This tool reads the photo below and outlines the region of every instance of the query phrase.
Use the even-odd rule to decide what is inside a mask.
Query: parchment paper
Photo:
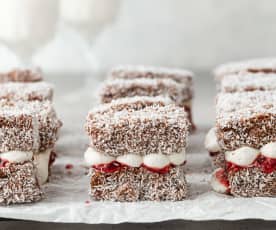
[[[211,169],[210,161],[207,153],[203,147],[204,136],[211,124],[204,123],[204,119],[207,115],[202,111],[197,132],[190,137],[189,146],[187,150],[187,179],[190,185],[190,196],[187,200],[180,202],[149,202],[127,203],[98,202],[90,201],[88,194],[89,183],[89,179],[86,175],[86,170],[83,166],[83,153],[87,146],[88,141],[83,130],[83,125],[87,112],[94,104],[93,94],[97,83],[93,81],[82,81],[79,77],[67,79],[63,77],[62,79],[53,79],[57,86],[56,89],[55,105],[60,116],[64,123],[56,149],[58,154],[58,158],[52,169],[52,175],[48,184],[44,186],[46,197],[40,202],[33,204],[8,206],[8,207],[0,206],[0,217],[16,219],[20,219],[50,222],[85,223],[97,224],[100,223],[145,222],[156,222],[175,219],[196,220],[231,220],[248,219],[252,218],[257,219],[276,220],[276,199],[270,198],[233,198],[229,196],[217,194],[211,191],[209,184]],[[198,102],[207,104],[204,93],[199,93],[195,105],[196,107],[195,112],[201,111],[204,106],[199,106]],[[66,169],[66,164],[73,164],[73,169]],[[208,99],[209,104],[213,99]]]

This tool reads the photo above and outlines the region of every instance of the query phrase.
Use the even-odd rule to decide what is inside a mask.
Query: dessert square
[[[185,198],[187,194],[187,185],[182,167],[185,163],[185,154],[186,140],[188,135],[189,123],[185,111],[173,104],[167,104],[167,98],[161,97],[133,97],[115,100],[108,104],[103,105],[89,112],[86,124],[86,130],[91,142],[89,147],[84,155],[85,161],[90,168],[91,183],[90,187],[92,199],[97,200],[127,201],[154,200],[181,200]]]
[[[112,69],[110,73],[109,74],[109,78],[114,79],[132,79],[139,78],[160,79],[171,79],[184,85],[186,85],[186,87],[192,87],[193,83],[193,78],[194,74],[193,73],[189,71],[184,69],[168,68],[161,67],[147,66],[135,66],[127,65],[125,66],[118,66]]]
[[[51,102],[47,101],[39,102],[41,101],[29,101],[31,102],[19,101],[15,102],[4,100],[0,100],[0,129],[1,133],[0,144],[0,152],[4,152],[12,150],[16,150],[38,152],[42,152],[48,149],[53,147],[58,137],[58,132],[61,125],[61,121],[57,117]]]
[[[142,96],[165,96],[170,98],[175,104],[184,108],[188,115],[191,123],[192,121],[191,106],[192,92],[189,87],[185,87],[181,84],[171,79],[164,78],[164,79],[137,78],[136,78],[132,79],[121,79],[109,80],[105,82],[100,91],[100,99],[102,103],[108,103],[113,100],[125,97]]]
[[[145,155],[150,152],[160,152],[164,154],[170,154],[174,152],[179,152],[182,148],[186,147],[186,141],[189,125],[190,125],[184,110],[172,104],[164,106],[157,105],[147,106],[141,109],[136,103],[132,102],[131,105],[132,109],[116,110],[112,109],[104,111],[98,111],[97,109],[90,111],[87,117],[86,128],[87,133],[91,138],[91,144],[97,151],[107,153],[114,156],[129,153]],[[112,102],[109,106],[112,108]]]
[[[50,101],[16,101],[0,100],[0,149],[0,192],[3,196],[0,195],[0,203],[4,204],[32,202],[41,199],[42,193],[40,185],[45,183],[48,179],[50,167],[55,155],[53,149],[58,137],[58,132],[61,126],[61,122],[57,117]]]
[[[276,73],[276,58],[272,57],[273,58],[264,58],[245,60],[241,61],[231,62],[218,66],[214,71],[215,78],[218,82],[219,81],[225,76],[240,73],[240,74],[249,72],[252,73]]]
[[[265,144],[276,140],[276,110],[275,106],[276,98],[276,93],[273,91],[256,91],[252,92],[243,92],[231,94],[232,93],[224,94],[219,94],[217,98],[216,113],[217,113],[216,120],[216,131],[220,147],[224,150],[228,151],[230,150],[234,150],[244,145],[255,148],[259,148]]]
[[[221,149],[220,151],[224,154],[225,162],[223,168],[216,170],[213,175],[211,183],[215,191],[231,194],[235,196],[249,197],[256,196],[276,196],[276,180],[275,176],[276,168],[276,153],[275,117],[276,111],[274,107],[276,98],[275,91],[254,91],[252,92],[233,93],[219,94],[217,101],[217,111],[216,134],[217,140]]]
[[[14,68],[9,71],[0,73],[0,83],[13,82],[33,82],[42,81],[43,79],[41,71],[38,69],[28,69],[18,68]]]
[[[248,91],[257,91],[255,90],[263,91],[267,91],[276,90],[276,74],[274,73],[245,73],[243,74],[238,74],[230,75],[225,78],[224,77],[221,81],[221,92],[226,93],[230,93]]]
[[[35,100],[42,101],[47,100],[52,101],[53,95],[53,87],[51,84],[44,82],[25,83],[17,82],[9,82],[4,84],[0,84],[0,99],[13,100],[17,101],[20,100],[27,101],[31,101]]]
[[[109,79],[138,79],[142,78],[153,79],[169,79],[174,81],[178,83],[182,86],[182,96],[176,96],[180,99],[174,99],[178,106],[183,106],[188,114],[190,121],[192,125],[191,129],[195,130],[195,126],[192,120],[192,109],[193,87],[193,80],[194,74],[190,71],[184,69],[170,68],[161,67],[132,65],[127,65],[123,66],[118,66],[112,69],[109,75]]]
[[[105,200],[125,202],[146,201],[180,201],[187,197],[188,187],[185,177],[184,168],[183,166],[177,166],[172,168],[166,173],[152,172],[142,167],[137,168],[125,167],[118,171],[107,173],[96,170],[91,170],[90,173],[91,178],[90,185],[90,194],[93,200]]]
[[[17,159],[8,161],[6,160],[3,162],[4,159],[1,158],[0,176],[0,204],[5,205],[36,202],[43,198],[43,193],[36,177],[36,168],[34,163],[32,160],[32,155],[29,156],[20,156],[21,160]]]

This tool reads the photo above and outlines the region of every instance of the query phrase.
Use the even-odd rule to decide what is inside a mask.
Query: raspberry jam
[[[262,168],[262,171],[266,173],[271,173],[276,170],[276,159],[272,159],[272,158],[265,157],[262,155],[259,157],[258,158],[256,162],[256,166],[257,165]]]
[[[123,166],[119,163],[115,161],[112,162],[107,164],[100,164],[92,166],[95,169],[102,172],[107,173],[112,173],[117,171],[121,169]]]
[[[227,162],[227,171],[230,172],[236,172],[242,169],[252,167],[256,167],[261,168],[261,170],[265,173],[271,173],[274,171],[276,171],[276,159],[271,158],[263,156],[264,155],[260,154],[255,161],[251,164],[247,166],[239,166],[233,163],[229,162]]]
[[[116,161],[111,161],[113,162],[106,164],[102,164],[94,165],[91,167],[99,171],[106,173],[112,173],[121,170],[121,169],[126,167],[130,167],[130,166],[123,164],[120,163]],[[152,168],[147,166],[143,164],[142,165],[141,167],[143,167],[152,172],[163,174],[168,173],[171,167],[173,167],[172,163],[160,169],[158,168]],[[184,163],[185,165],[185,162]]]
[[[0,158],[0,168],[3,167],[7,166],[6,165],[9,161],[5,159]]]
[[[160,169],[156,168],[149,167],[143,164],[142,167],[143,167],[152,172],[157,173],[163,174],[168,173],[171,167],[171,164],[168,165]]]
[[[67,170],[73,169],[74,165],[73,167],[73,164],[66,164],[65,167]]]
[[[225,186],[225,187],[229,188],[229,182],[224,169],[219,169],[221,170],[216,171],[215,176],[219,182]]]

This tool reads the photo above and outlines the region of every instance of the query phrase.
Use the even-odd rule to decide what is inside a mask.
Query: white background
[[[237,60],[246,58],[268,56],[275,56],[276,24],[276,1],[272,0],[261,1],[257,0],[192,0],[141,0],[137,1],[123,0],[116,21],[99,36],[94,47],[94,51],[104,67],[109,67],[119,63],[150,64],[172,66],[180,66],[195,69],[211,70],[215,65],[231,60]],[[78,44],[77,39],[67,36],[59,35],[54,42],[37,55],[36,62],[50,71],[77,71],[89,67],[89,62],[86,58],[83,45]]]

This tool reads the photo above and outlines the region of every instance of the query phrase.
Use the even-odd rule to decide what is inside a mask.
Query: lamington
[[[188,135],[189,123],[184,110],[161,97],[153,97],[141,96],[137,97],[125,98],[114,100],[111,103],[102,105],[90,111],[87,117],[86,126],[86,131],[90,139],[90,144],[84,155],[85,161],[90,168],[90,194],[93,200],[128,201],[126,202],[141,201],[163,201],[167,200],[176,201],[186,199],[188,188],[184,172],[186,139]]]
[[[44,82],[25,83],[19,82],[9,82],[4,84],[0,84],[0,100],[4,99],[8,100],[17,101],[21,100],[26,101],[31,101],[35,100],[42,101],[47,100],[52,101],[53,95],[53,88],[52,84]]]
[[[247,91],[257,91],[255,90],[263,91],[267,91],[276,90],[276,73],[245,73],[241,74],[233,74],[226,77],[221,80],[221,92],[224,93],[231,93]]]
[[[180,95],[176,96],[177,97],[173,99],[177,102],[177,105],[184,107],[185,111],[188,113],[189,119],[192,125],[192,128],[195,129],[195,126],[192,120],[192,110],[193,88],[193,80],[194,74],[190,71],[184,69],[170,68],[161,67],[132,65],[121,65],[123,66],[118,66],[112,69],[109,74],[109,79],[141,79],[139,78],[146,79],[144,78],[151,79],[169,79],[174,81],[178,83],[181,89]]]
[[[231,93],[251,91],[271,91],[276,90],[276,73],[263,73],[259,72],[257,73],[251,73],[235,74],[229,75],[221,80],[220,88],[222,93]],[[224,153],[220,149],[216,136],[216,129],[214,126],[207,134],[205,140],[205,147],[208,151],[211,157],[214,168],[221,167],[224,165]]]
[[[0,128],[1,132],[0,145],[0,204],[26,203],[41,200],[43,194],[40,186],[47,181],[49,172],[49,165],[52,160],[52,150],[58,137],[58,131],[61,126],[61,122],[57,117],[50,101],[41,101],[16,101],[0,100]]]
[[[41,71],[37,68],[33,69],[18,68],[14,68],[9,71],[0,73],[0,83],[13,82],[35,82],[42,81],[43,79]]]
[[[241,61],[231,62],[218,66],[214,71],[215,79],[219,82],[226,76],[239,73],[239,74],[248,73],[276,73],[276,57],[272,57],[270,58],[261,58],[245,60]]]
[[[276,90],[276,73],[270,72],[256,72],[258,71],[252,72],[253,71],[249,72],[232,73],[221,79],[219,87],[221,93],[231,93],[251,91],[271,91]],[[205,140],[205,147],[208,151],[210,156],[211,156],[212,162],[214,168],[221,167],[224,165],[224,153],[220,149],[216,136],[216,129],[214,126],[207,134]]]
[[[181,83],[187,87],[192,87],[193,85],[193,78],[194,74],[190,71],[184,69],[168,68],[163,67],[145,66],[139,66],[125,65],[127,66],[121,65],[123,66],[118,66],[113,68],[108,76],[113,79],[130,79],[141,78],[162,79],[171,79],[176,81],[177,82]],[[192,94],[192,88],[190,88]]]
[[[175,81],[170,79],[156,79],[140,78],[135,79],[121,79],[107,80],[100,89],[100,99],[101,103],[109,103],[113,100],[126,97],[141,96],[162,96],[169,97],[177,106],[184,107],[188,115],[190,122],[192,118],[191,115],[191,111],[189,106],[187,102],[190,100],[188,94],[184,94],[186,93],[182,92],[189,89],[184,89],[182,85]]]
[[[217,169],[213,175],[211,183],[215,191],[229,193],[235,196],[246,197],[263,196],[276,197],[276,106],[276,95],[275,91],[254,91],[252,92],[222,93],[218,95],[216,109],[216,136],[220,147],[225,156],[225,164],[224,168]]]

